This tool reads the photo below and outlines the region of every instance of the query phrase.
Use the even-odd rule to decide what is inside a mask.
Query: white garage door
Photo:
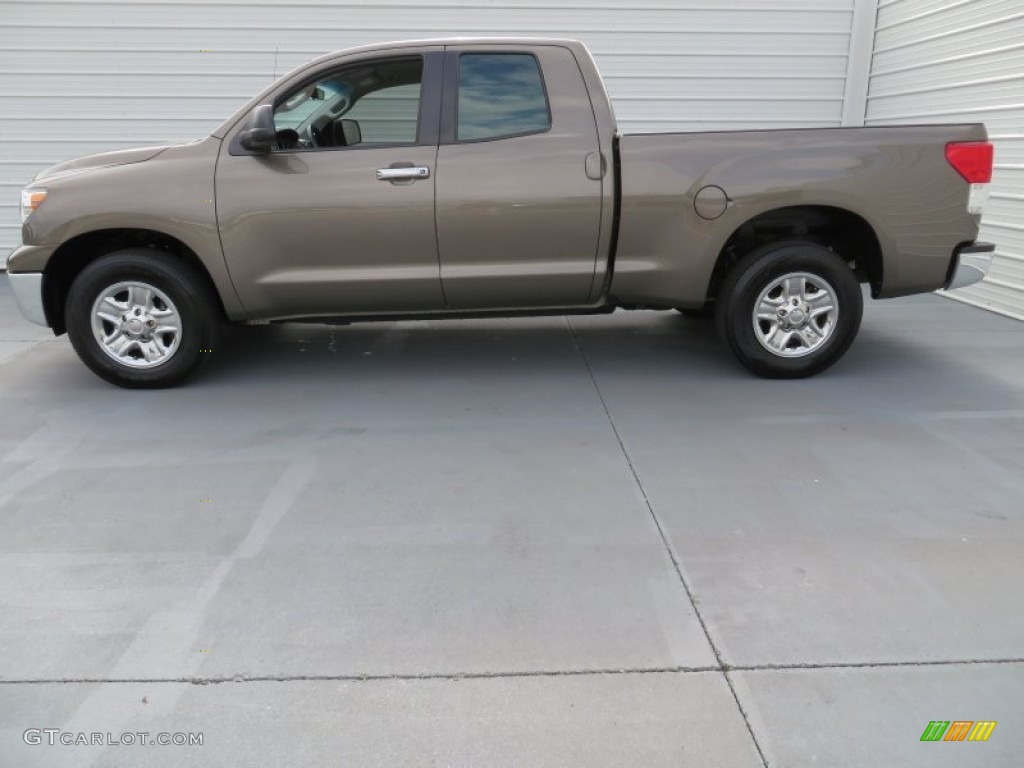
[[[704,0],[532,0],[409,2],[309,0],[293,3],[270,0],[173,0],[146,2],[19,0],[0,3],[0,219],[0,259],[19,242],[18,189],[42,167],[74,156],[122,147],[188,139],[206,134],[245,99],[276,76],[323,52],[382,40],[460,35],[537,35],[581,38],[593,48],[625,131],[701,130],[727,128],[840,125],[854,0],[733,0],[727,4]]]
[[[980,0],[938,3],[933,0],[882,0],[879,6],[867,108],[867,123],[970,121],[986,123],[996,146],[996,162],[992,196],[983,218],[982,239],[995,242],[998,249],[992,271],[984,283],[949,294],[955,298],[1024,319],[1024,4],[1019,0]]]

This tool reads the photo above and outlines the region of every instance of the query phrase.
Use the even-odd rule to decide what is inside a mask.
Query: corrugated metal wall
[[[1024,319],[1024,2],[1020,0],[985,0],[937,2],[933,0],[882,0],[879,5],[866,115],[867,124],[978,121],[986,123],[996,145],[996,166],[992,194],[983,219],[981,238],[998,243],[997,256],[988,279],[977,285],[948,294],[952,297]]]
[[[70,157],[127,146],[182,140],[204,135],[262,85],[306,60],[328,51],[381,40],[456,35],[535,35],[577,37],[590,44],[605,75],[624,131],[840,125],[854,0],[553,0],[437,0],[413,2],[306,0],[294,3],[271,0],[168,0],[153,2],[19,0],[0,4],[0,259],[20,240],[17,200],[20,187],[44,166]]]

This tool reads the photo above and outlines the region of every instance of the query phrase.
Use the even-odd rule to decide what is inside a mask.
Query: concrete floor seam
[[[503,680],[521,678],[539,678],[646,675],[681,675],[732,672],[768,672],[821,671],[855,669],[890,669],[991,665],[1024,665],[1024,658],[1017,659],[938,660],[926,661],[772,664],[752,665],[729,665],[724,668],[716,666],[562,670],[540,670],[487,672],[403,674],[293,675],[264,675],[209,677],[97,678],[33,678],[0,680],[0,685],[93,684],[178,684],[211,685],[230,683],[276,682],[332,682],[441,681],[480,680]]]
[[[570,318],[566,316],[565,321],[578,352],[586,368],[598,398],[637,488],[653,521],[664,548],[671,562],[679,581],[683,588],[706,639],[714,655],[722,674],[753,743],[763,766],[768,767],[768,761],[756,735],[749,717],[730,678],[720,650],[713,639],[706,622],[698,607],[691,588],[685,577],[678,557],[652,504],[616,425],[592,367]]]
[[[90,678],[0,680],[0,685],[85,684],[119,684],[158,683],[207,685],[228,683],[333,681],[344,682],[428,681],[503,680],[522,678],[546,678],[569,677],[721,673],[717,666],[700,667],[675,667],[653,668],[575,670],[542,670],[532,671],[404,674],[294,675],[279,675],[230,676],[218,677]]]
[[[736,665],[727,665],[725,669],[730,672],[765,671],[788,671],[811,670],[892,668],[986,665],[1003,665],[1024,664],[1024,658],[1003,658],[1001,659],[968,659],[865,662],[805,663]]]

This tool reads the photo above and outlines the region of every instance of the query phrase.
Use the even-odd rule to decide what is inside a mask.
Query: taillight
[[[950,142],[946,146],[945,152],[947,161],[969,184],[986,184],[991,182],[993,163],[993,145],[988,142]]]

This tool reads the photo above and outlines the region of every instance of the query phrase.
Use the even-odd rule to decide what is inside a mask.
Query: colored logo
[[[956,742],[969,741],[987,741],[998,723],[994,721],[930,721],[919,741],[927,741],[931,742],[938,741]]]

